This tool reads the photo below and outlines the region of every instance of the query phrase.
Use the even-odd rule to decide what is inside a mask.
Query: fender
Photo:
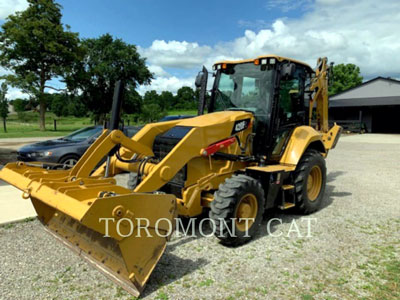
[[[324,145],[323,140],[322,134],[317,131],[313,128],[309,126],[300,126],[295,129],[292,134],[289,141],[287,146],[280,160],[280,164],[288,165],[292,165],[296,166],[306,149],[310,146],[326,155],[327,151]]]

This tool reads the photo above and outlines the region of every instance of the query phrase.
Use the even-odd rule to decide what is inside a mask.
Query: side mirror
[[[281,75],[284,79],[285,78],[289,79],[293,77],[296,70],[296,65],[293,63],[288,62],[288,63],[282,65],[281,70]]]
[[[199,96],[198,111],[198,115],[202,115],[204,112],[207,103],[206,99],[207,91],[208,71],[204,66],[203,67],[202,71],[199,72],[196,78],[195,83],[196,88],[199,90]]]
[[[196,77],[195,82],[196,89],[197,88],[201,88],[205,75],[206,75],[204,71],[200,71]]]

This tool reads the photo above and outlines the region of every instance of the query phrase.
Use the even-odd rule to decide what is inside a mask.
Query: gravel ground
[[[254,241],[237,248],[225,248],[213,237],[174,237],[169,244],[165,253],[152,275],[142,298],[147,299],[361,299],[400,299],[400,208],[399,195],[400,175],[398,159],[400,155],[400,136],[387,136],[365,135],[343,137],[335,150],[331,152],[327,160],[328,180],[323,209],[307,217],[295,215],[291,212],[271,212],[265,217],[260,233]],[[132,299],[129,295],[57,242],[40,228],[39,221],[30,221],[4,226],[0,230],[0,299]],[[267,229],[270,218],[282,218],[282,224],[274,222],[269,235]],[[311,237],[307,237],[307,218],[316,218],[311,223]],[[298,225],[301,236],[296,233],[293,221]],[[293,230],[288,237],[289,229]]]

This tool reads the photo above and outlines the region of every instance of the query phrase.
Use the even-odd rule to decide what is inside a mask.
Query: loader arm
[[[149,193],[134,193],[129,189],[116,185],[116,180],[107,176],[116,174],[122,170],[116,169],[109,173],[109,167],[116,149],[122,147],[131,153],[139,153],[143,156],[152,156],[151,141],[156,135],[174,125],[173,122],[148,129],[147,135],[140,140],[127,138],[118,128],[122,97],[123,83],[117,82],[114,95],[113,109],[110,130],[104,130],[100,137],[95,141],[71,170],[47,170],[39,163],[9,163],[0,172],[0,178],[23,191],[22,197],[26,199],[30,198],[39,218],[46,230],[67,246],[133,295],[139,296],[166,247],[166,243],[174,229],[176,213],[176,200],[174,195],[165,195]],[[103,165],[98,172],[93,172],[105,156],[107,156],[107,169]],[[160,223],[160,219],[167,222]]]

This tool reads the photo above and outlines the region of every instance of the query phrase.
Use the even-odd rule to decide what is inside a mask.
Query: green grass
[[[39,126],[39,114],[36,112],[25,112],[25,118],[24,122],[20,121],[17,114],[10,115],[7,119],[7,133],[4,132],[0,123],[0,138],[40,137],[55,137],[67,135],[74,131],[84,127],[95,124],[87,117],[83,118],[69,117],[57,117],[52,113],[46,113],[46,131],[40,131]],[[186,110],[173,110],[166,113],[169,115],[196,115],[198,111],[194,110],[184,111]],[[54,119],[57,119],[57,131],[54,131]],[[130,125],[135,125],[131,123]]]
[[[400,299],[400,262],[398,257],[400,242],[397,241],[391,245],[380,245],[376,247],[377,251],[376,256],[371,258],[367,263],[367,267],[364,273],[365,278],[368,284],[367,284],[362,288],[369,290],[373,295],[375,299]]]
[[[211,279],[207,279],[205,280],[200,282],[199,285],[201,287],[206,287],[210,286],[215,282]]]
[[[167,115],[197,115],[197,110],[172,110],[167,112]]]
[[[2,127],[0,127],[0,138],[34,137],[49,137],[64,136],[74,131],[83,127],[93,125],[93,122],[88,118],[65,117],[57,118],[51,113],[46,113],[46,131],[39,131],[39,117],[38,113],[32,112],[26,112],[25,115],[26,116],[24,122],[20,121],[17,115],[10,115],[7,119],[7,133],[4,132]],[[57,119],[57,131],[54,131],[54,127],[53,125],[54,119]]]

